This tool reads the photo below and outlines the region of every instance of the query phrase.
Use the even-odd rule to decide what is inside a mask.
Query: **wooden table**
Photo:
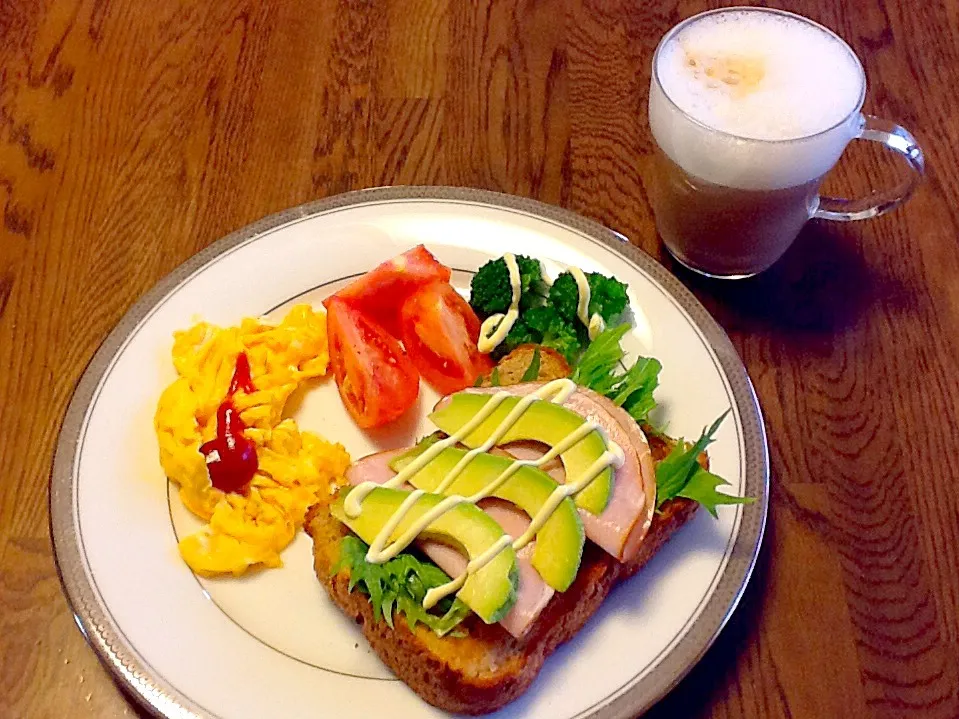
[[[650,60],[657,40],[669,26],[706,6],[697,0],[663,3],[612,0],[527,2],[235,0],[141,3],[128,0],[17,2],[0,3],[0,433],[0,717],[116,717],[136,714],[86,647],[61,594],[48,537],[47,484],[59,424],[74,385],[98,345],[131,304],[162,276],[217,238],[270,212],[346,190],[390,184],[447,184],[490,188],[563,205],[614,228],[663,261],[647,199],[651,138],[645,116]],[[862,57],[870,81],[866,110],[899,121],[921,138],[930,165],[926,183],[905,208],[879,220],[842,226],[810,225],[784,260],[757,281],[718,285],[679,273],[728,331],[749,369],[765,413],[772,463],[772,503],[764,550],[740,609],[706,657],[652,715],[658,717],[955,717],[959,715],[959,264],[959,3],[815,1],[786,4],[840,31]],[[879,154],[855,148],[832,179],[833,187],[860,192],[893,171]]]

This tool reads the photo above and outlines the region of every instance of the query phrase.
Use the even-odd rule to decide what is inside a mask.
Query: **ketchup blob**
[[[250,482],[258,468],[258,463],[255,445],[243,436],[243,432],[246,428],[232,402],[232,397],[239,388],[249,394],[255,391],[250,372],[249,360],[244,352],[237,356],[235,371],[229,388],[227,399],[217,408],[217,429],[215,438],[201,445],[200,452],[204,455],[208,472],[214,487],[225,492],[239,492]]]
[[[256,391],[252,381],[250,365],[246,353],[240,353],[237,357],[234,372],[228,392],[228,398],[232,398],[236,391],[240,389],[249,394]]]

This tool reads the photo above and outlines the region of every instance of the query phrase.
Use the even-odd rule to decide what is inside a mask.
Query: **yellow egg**
[[[210,520],[210,527],[214,534],[224,534],[232,536],[241,542],[279,551],[292,541],[295,534],[294,522],[281,505],[271,503],[263,498],[257,489],[251,488],[248,496],[228,494],[217,505]]]
[[[186,381],[181,378],[177,380],[164,391],[160,398],[155,418],[155,429],[160,449],[160,461],[167,475],[174,478],[182,485],[197,486],[201,476],[207,474],[203,457],[196,451],[200,443],[201,437],[199,426],[195,418],[195,409],[194,398]]]
[[[179,486],[179,495],[186,508],[210,524],[179,542],[181,556],[193,570],[204,575],[243,574],[250,566],[280,567],[279,552],[292,541],[310,506],[318,502],[329,502],[350,463],[349,456],[340,444],[332,444],[311,433],[300,431],[294,420],[281,418],[289,397],[305,380],[326,375],[329,361],[325,313],[305,304],[295,306],[279,324],[251,318],[242,320],[239,327],[220,328],[204,322],[174,335],[173,362],[179,377],[160,396],[154,421],[164,473]],[[226,493],[213,487],[200,446],[216,436],[216,410],[226,400],[240,352],[248,356],[255,392],[237,391],[231,399],[247,429],[243,434],[256,448],[258,467],[246,494]]]
[[[278,567],[283,565],[278,552],[270,548],[244,542],[230,535],[213,532],[209,527],[205,528],[181,540],[178,546],[180,554],[193,571],[205,576],[215,576],[224,574],[243,575],[251,566],[260,565],[268,567]]]

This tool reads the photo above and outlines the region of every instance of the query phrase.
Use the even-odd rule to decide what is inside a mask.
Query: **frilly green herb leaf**
[[[659,463],[656,469],[657,495],[657,508],[661,507],[667,500],[677,497],[684,497],[698,502],[703,505],[712,516],[717,517],[716,506],[723,504],[745,504],[756,501],[752,498],[729,495],[716,491],[719,486],[729,484],[726,480],[704,469],[698,462],[698,457],[712,441],[717,430],[731,410],[728,410],[709,427],[705,428],[699,439],[692,446],[682,441],[677,442],[666,459]]]
[[[331,577],[345,567],[350,573],[349,590],[357,589],[368,596],[376,621],[384,620],[392,629],[395,611],[403,612],[411,629],[418,623],[423,623],[440,636],[448,634],[470,614],[469,608],[457,598],[447,598],[441,601],[434,612],[425,610],[421,604],[428,590],[449,582],[449,577],[433,564],[420,560],[411,554],[403,553],[381,564],[373,564],[365,560],[369,547],[357,537],[351,535],[342,538],[340,558],[331,571]]]
[[[656,402],[653,396],[654,390],[658,387],[659,376],[662,366],[658,360],[653,358],[640,357],[634,364],[622,377],[619,383],[614,387],[612,399],[618,405],[622,407],[633,417],[638,421],[645,421],[650,411],[656,407]]]
[[[704,469],[697,464],[697,468],[693,473],[686,485],[677,495],[698,502],[715,518],[718,518],[716,507],[719,505],[748,504],[756,500],[752,497],[743,497],[725,494],[717,491],[718,486],[730,484],[726,480]]]
[[[699,456],[713,440],[713,436],[730,410],[724,413],[712,425],[704,430],[700,437],[692,446],[681,440],[677,442],[665,460],[659,463],[656,470],[657,492],[657,506],[659,507],[666,501],[678,495],[690,480],[696,467],[700,467],[697,460]]]
[[[629,325],[623,324],[616,327],[608,328],[597,336],[585,351],[571,374],[571,379],[578,384],[605,395],[616,385],[617,379],[616,372],[625,354],[621,346],[620,342],[629,329]]]
[[[653,394],[657,386],[661,364],[657,359],[641,357],[624,373],[620,372],[625,354],[620,343],[630,326],[623,324],[606,330],[597,336],[582,355],[571,376],[573,381],[609,398],[622,407],[638,422],[645,422],[650,411],[657,406]]]

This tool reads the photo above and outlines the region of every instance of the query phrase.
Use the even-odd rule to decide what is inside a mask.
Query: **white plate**
[[[636,327],[627,340],[628,350],[658,357],[662,363],[659,418],[673,435],[693,437],[727,408],[734,410],[709,450],[714,469],[732,482],[732,490],[759,498],[755,505],[721,508],[718,522],[701,510],[638,576],[617,587],[583,631],[550,658],[529,692],[501,712],[502,716],[565,718],[631,716],[648,708],[688,671],[710,644],[734,608],[751,572],[760,544],[767,508],[768,458],[760,412],[744,368],[726,336],[696,300],[660,266],[601,226],[563,210],[520,198],[458,188],[383,188],[335,197],[272,216],[211,245],[162,281],[129,311],[93,358],[76,390],[63,425],[51,482],[51,526],[61,578],[79,624],[108,669],[154,714],[171,717],[298,717],[439,716],[380,664],[358,629],[331,604],[312,572],[310,539],[301,534],[283,555],[285,567],[237,580],[208,581],[195,577],[177,555],[176,537],[200,526],[170,491],[160,465],[151,421],[160,392],[175,377],[170,355],[173,333],[200,318],[227,326],[248,315],[281,315],[293,302],[318,302],[354,276],[421,242],[454,271],[454,285],[465,290],[471,273],[486,260],[510,251],[541,258],[555,275],[565,263],[613,275],[628,283]],[[302,427],[344,444],[353,457],[404,443],[429,430],[422,411],[408,424],[375,436],[361,432],[349,421],[331,380],[312,388],[292,410]],[[436,394],[423,387],[421,407],[430,407]]]

